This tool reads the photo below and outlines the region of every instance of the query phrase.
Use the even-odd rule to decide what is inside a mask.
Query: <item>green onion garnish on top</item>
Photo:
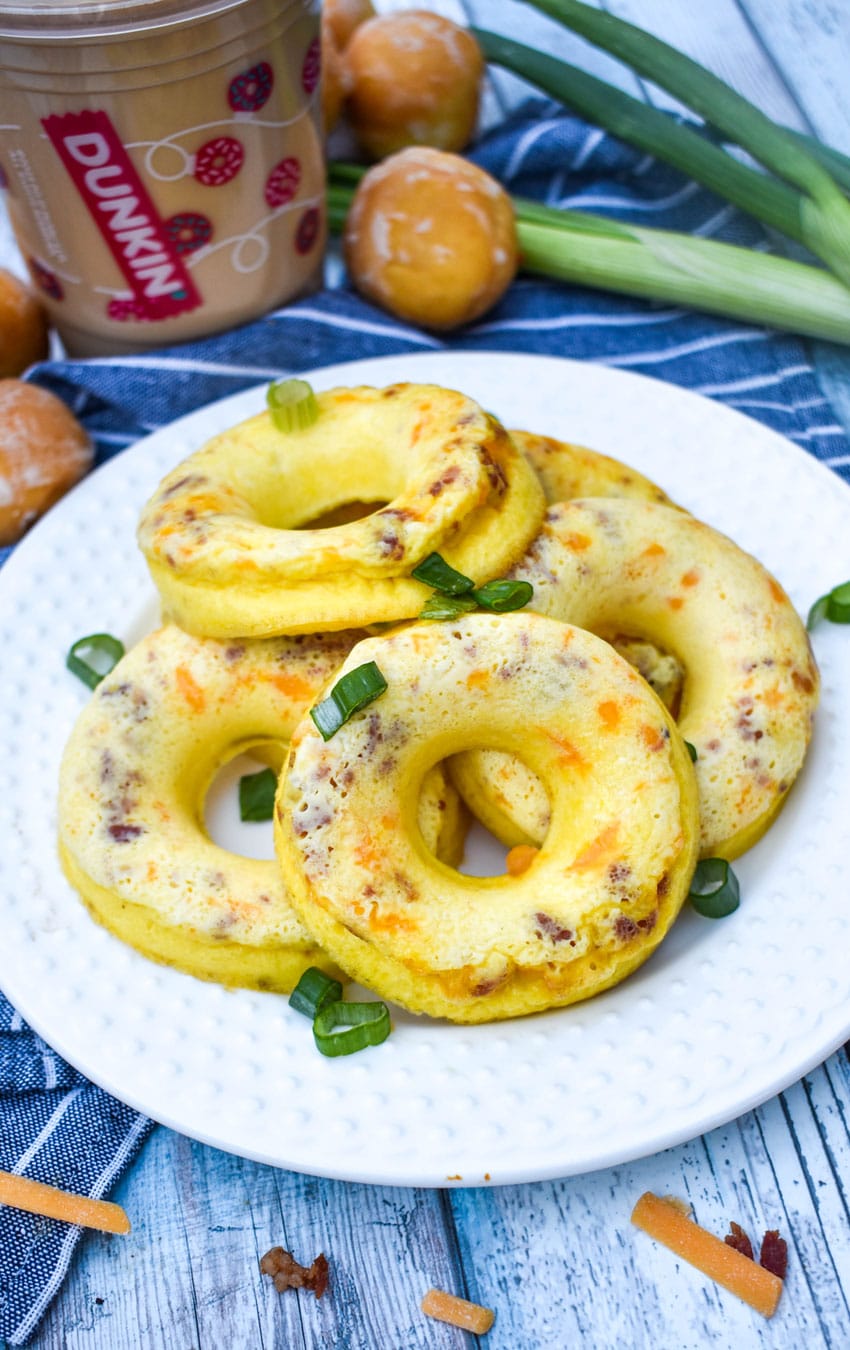
[[[473,597],[481,608],[497,613],[511,612],[523,607],[530,601],[533,595],[533,587],[531,583],[521,580],[496,579],[486,583],[472,592]]]
[[[101,681],[115,666],[125,653],[123,642],[108,634],[98,633],[78,639],[71,647],[66,658],[66,667],[93,690]]]
[[[432,552],[411,572],[413,577],[445,595],[454,596],[473,591],[475,582],[450,566],[438,552]]]
[[[325,1004],[318,1013],[313,1024],[313,1035],[317,1047],[324,1056],[348,1055],[364,1048],[382,1043],[390,1033],[391,1027],[389,1011],[383,1002],[354,1002],[339,1001]]]
[[[833,623],[850,623],[850,580],[835,587],[828,593],[822,596],[812,605],[807,618],[807,629],[811,631],[818,622],[824,618]]]
[[[277,776],[269,767],[254,774],[241,776],[239,783],[239,797],[240,817],[243,822],[255,822],[271,820],[273,816],[273,810],[277,784]]]
[[[740,900],[738,880],[728,862],[721,858],[706,858],[698,862],[690,885],[689,897],[694,908],[703,916],[713,919],[725,917],[738,908]]]
[[[458,618],[461,614],[472,611],[477,607],[476,602],[471,595],[445,595],[435,592],[425,603],[418,617],[427,620],[453,620]]]
[[[695,746],[685,739],[684,744],[692,762],[696,762],[698,758],[698,753]]]
[[[283,432],[293,432],[304,429],[315,423],[319,415],[318,403],[312,388],[306,381],[294,378],[272,382],[267,391],[267,404],[273,423],[277,429]]]
[[[310,710],[310,714],[323,739],[327,741],[357,712],[380,696],[387,688],[387,681],[374,661],[363,664],[350,671],[336,683],[327,697]]]
[[[289,1006],[314,1020],[325,1004],[341,1001],[343,992],[341,983],[327,975],[317,967],[311,967],[304,971],[289,998]]]

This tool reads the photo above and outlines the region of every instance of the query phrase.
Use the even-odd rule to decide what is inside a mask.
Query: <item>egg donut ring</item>
[[[521,430],[510,430],[511,437],[531,463],[542,484],[547,502],[554,503],[578,497],[598,496],[639,498],[674,505],[663,489],[636,470],[614,458],[582,446]]]
[[[700,855],[734,859],[757,841],[773,821],[803,763],[818,699],[819,679],[805,628],[781,586],[760,563],[719,532],[683,512],[650,502],[586,498],[550,507],[543,530],[512,575],[529,580],[534,586],[533,608],[607,636],[621,631],[655,642],[676,656],[685,673],[678,723],[681,734],[695,749],[701,824]],[[508,845],[540,842],[549,814],[541,789],[521,764],[469,756],[451,771],[473,812]]]
[[[258,743],[286,743],[301,717],[357,639],[357,632],[228,644],[191,637],[172,625],[144,637],[100,684],[77,721],[62,758],[59,794],[60,856],[65,873],[97,920],[144,955],[202,978],[229,985],[288,992],[308,965],[335,969],[294,914],[275,860],[256,860],[231,853],[210,840],[202,822],[206,790],[222,763]],[[455,860],[462,826],[457,804],[437,773],[424,788],[419,820],[429,845]]]
[[[471,613],[456,622],[413,624],[357,644],[342,672],[374,659],[387,681],[387,690],[324,743],[310,719],[304,718],[292,738],[288,767],[281,776],[275,818],[275,842],[293,903],[315,938],[350,976],[406,1008],[461,1022],[487,1021],[572,1003],[616,984],[643,961],[665,936],[687,893],[696,855],[698,822],[695,780],[686,748],[671,718],[644,681],[607,643],[584,631],[526,611],[505,616]],[[553,819],[544,844],[523,875],[480,878],[461,875],[435,860],[423,844],[414,818],[417,790],[424,773],[453,749],[494,744],[523,755],[549,789]]]
[[[479,583],[503,572],[522,553],[540,525],[545,505],[538,478],[499,423],[463,394],[433,386],[398,383],[383,389],[341,388],[317,395],[319,416],[311,426],[288,433],[277,430],[267,410],[214,438],[165,477],[142,513],[138,539],[170,618],[190,632],[219,637],[309,632],[415,617],[430,592],[409,574],[431,551],[439,551],[452,565]],[[388,503],[362,518],[320,529],[300,528],[350,502]]]

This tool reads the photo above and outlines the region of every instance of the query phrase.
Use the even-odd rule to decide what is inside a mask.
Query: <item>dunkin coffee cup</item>
[[[324,241],[324,172],[318,80],[320,65],[318,0],[0,0],[0,165],[11,224],[36,286],[69,353],[81,355],[133,351],[180,342],[242,324],[313,287],[319,278]]]

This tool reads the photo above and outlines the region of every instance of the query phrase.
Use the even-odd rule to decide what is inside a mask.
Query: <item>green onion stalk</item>
[[[615,16],[574,0],[525,0],[529,4],[607,52],[681,101],[729,140],[745,149],[756,161],[801,191],[800,218],[802,242],[846,284],[850,286],[850,204],[819,158],[812,155],[799,139],[777,124],[707,69],[656,37]]]
[[[732,245],[669,231],[634,226],[577,211],[549,207],[517,197],[513,199],[522,270],[566,282],[697,308],[749,323],[755,323],[850,345],[850,291],[823,269]],[[331,228],[341,231],[358,181],[364,171],[356,166],[333,164],[328,192],[328,211]]]

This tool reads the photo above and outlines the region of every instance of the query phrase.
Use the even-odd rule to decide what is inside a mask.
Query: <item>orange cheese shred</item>
[[[753,1308],[768,1319],[775,1313],[783,1287],[782,1280],[697,1224],[667,1200],[648,1192],[640,1197],[631,1215],[632,1223]]]
[[[494,1321],[494,1312],[490,1309],[463,1299],[444,1291],[431,1288],[424,1296],[420,1305],[422,1312],[431,1317],[479,1335],[484,1334],[490,1330]]]
[[[35,1214],[102,1231],[122,1234],[130,1231],[130,1221],[125,1211],[116,1204],[70,1193],[40,1182],[0,1170],[0,1203]]]

